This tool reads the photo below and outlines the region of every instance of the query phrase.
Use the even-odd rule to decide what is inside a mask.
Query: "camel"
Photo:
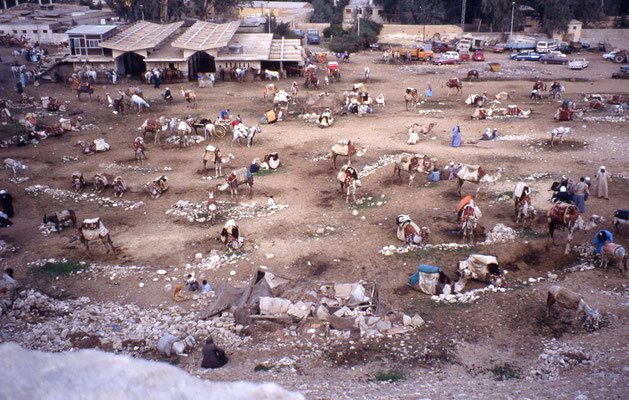
[[[188,147],[189,143],[189,137],[192,133],[193,128],[192,128],[191,124],[188,120],[184,120],[179,122],[177,126],[177,134],[179,138],[179,147],[185,146],[183,147]]]
[[[557,228],[569,230],[564,254],[569,254],[570,246],[574,233],[578,230],[582,230],[587,231],[593,228],[597,225],[597,220],[601,222],[602,218],[596,215],[592,215],[589,222],[585,223],[581,216],[579,211],[575,205],[561,202],[556,202],[548,212],[547,215],[549,238],[555,246],[554,232]]]
[[[55,224],[56,231],[59,233],[61,232],[61,227],[64,226],[64,223],[70,221],[73,229],[76,225],[76,216],[74,210],[67,209],[57,212],[52,215],[48,215],[44,214],[43,219],[43,224],[51,223]]]
[[[235,158],[231,153],[226,156],[222,156],[219,148],[208,144],[204,152],[203,159],[203,167],[206,171],[206,165],[208,161],[212,161],[215,165],[215,177],[218,177],[222,175],[222,165],[226,164],[235,159]]]
[[[195,93],[191,90],[185,90],[182,88],[180,88],[181,92],[184,97],[186,102],[188,103],[188,107],[196,109],[197,105],[196,98],[197,97]]]
[[[80,193],[84,188],[86,184],[85,179],[84,181],[83,174],[79,171],[75,171],[72,175],[72,185],[76,193]]]
[[[411,155],[407,153],[403,153],[395,161],[393,174],[398,176],[401,180],[401,171],[405,171],[409,173],[409,187],[411,184],[415,177],[415,175],[419,170],[421,168],[420,163],[420,155],[416,154],[415,155]]]
[[[341,192],[346,192],[346,202],[350,202],[349,201],[350,194],[353,199],[352,203],[355,203],[356,200],[355,195],[356,190],[362,186],[361,182],[358,178],[358,174],[356,170],[348,164],[341,167],[337,175],[337,179],[340,183],[341,188]]]
[[[421,99],[421,97],[417,89],[408,87],[406,90],[404,96],[406,108],[406,111],[409,111],[409,105],[412,110],[416,110],[417,106]]]
[[[413,145],[418,143],[420,139],[421,135],[427,135],[436,125],[436,123],[431,123],[428,125],[421,125],[417,123],[414,123],[410,126],[408,126],[408,130],[409,138],[407,142],[408,144]]]
[[[452,90],[455,89],[456,91],[456,95],[462,94],[462,90],[463,86],[462,83],[458,77],[456,77],[448,80],[444,85],[444,86],[448,88],[448,96],[450,96]]]
[[[602,249],[601,268],[606,271],[610,260],[615,260],[616,265],[624,276],[627,272],[628,258],[629,256],[626,250],[623,246],[608,241],[604,243]]]
[[[561,127],[554,128],[551,132],[551,144],[550,142],[551,148],[554,144],[555,137],[559,137],[560,142],[559,143],[559,144],[563,144],[564,138],[566,135],[572,136],[573,132],[573,131],[572,127],[565,127],[561,126]]]
[[[482,107],[486,101],[487,99],[487,92],[483,92],[482,94],[473,94],[469,95],[465,102],[466,105],[470,105],[478,107]]]
[[[396,236],[399,240],[403,241],[405,245],[420,245],[424,240],[430,233],[430,229],[426,227],[421,228],[411,220],[410,216],[406,215],[399,215],[396,219],[397,227]]]
[[[575,310],[575,316],[573,321],[573,325],[576,329],[579,322],[585,320],[585,322],[594,328],[598,328],[600,315],[597,308],[593,310],[590,306],[586,304],[582,296],[565,288],[559,286],[553,285],[548,290],[546,305],[546,311],[547,319],[551,317],[551,306],[556,303],[560,306],[571,310]]]
[[[476,254],[471,254],[467,260],[459,261],[458,263],[456,272],[459,278],[457,282],[454,285],[454,291],[460,293],[464,288],[469,280],[475,280],[489,285],[500,286],[505,286],[506,283],[504,279],[496,257],[492,256]]]
[[[471,182],[478,185],[479,183],[484,182],[492,183],[498,180],[502,176],[503,168],[498,168],[494,174],[490,175],[486,174],[482,168],[478,165],[474,166],[474,165],[465,164],[460,166],[455,174],[457,178],[457,193],[461,198],[461,190],[462,186],[465,181]],[[475,196],[477,198],[480,187],[478,187]]]
[[[114,190],[114,196],[117,197],[122,197],[127,189],[127,186],[121,176],[117,176],[112,183],[112,186]]]
[[[511,100],[515,94],[515,90],[510,90],[512,91],[506,92],[505,91],[498,93],[495,97],[496,101]]]
[[[110,146],[105,140],[101,138],[97,138],[92,141],[89,145],[83,141],[78,140],[75,146],[81,149],[84,154],[93,154],[101,152],[105,152],[110,150]]]
[[[155,144],[160,144],[159,136],[159,132],[167,129],[168,125],[163,125],[158,121],[151,119],[147,119],[138,129],[141,133],[144,140],[146,140],[146,134],[151,132],[154,136],[154,140]]]
[[[333,167],[336,171],[336,158],[339,156],[346,156],[349,158],[348,165],[350,165],[352,161],[352,156],[358,156],[362,155],[362,152],[358,152],[355,146],[347,139],[340,139],[331,149],[331,155]]]
[[[224,192],[229,188],[231,193],[231,197],[238,196],[238,186],[245,184],[249,184],[250,194],[251,199],[253,195],[253,186],[254,182],[253,175],[245,168],[240,168],[240,169],[232,171],[230,175],[226,178],[226,182],[223,184],[217,184],[216,187],[219,192]]]
[[[97,193],[102,193],[107,186],[109,185],[109,181],[108,177],[104,174],[96,174],[94,177],[94,181],[93,183],[94,187],[94,191]]]
[[[493,115],[493,108],[487,108],[477,107],[474,112],[471,116],[472,119],[477,120],[484,120]]]
[[[83,220],[82,224],[79,228],[76,234],[72,236],[70,242],[79,241],[83,244],[87,255],[89,255],[89,242],[98,239],[100,239],[105,247],[108,255],[110,247],[114,253],[116,252],[109,234],[109,230],[105,227],[100,218],[95,218],[93,219],[87,219]]]
[[[145,184],[144,189],[150,193],[152,199],[156,199],[160,197],[164,192],[168,190],[169,186],[168,185],[168,178],[164,175],[163,175],[149,183]]]
[[[141,137],[136,137],[133,144],[134,153],[136,161],[140,163],[141,164],[143,164],[145,159],[146,159],[145,150],[145,146],[144,139]]]

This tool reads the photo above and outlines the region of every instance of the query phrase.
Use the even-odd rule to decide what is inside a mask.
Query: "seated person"
[[[228,363],[228,358],[225,353],[221,348],[214,344],[211,336],[207,339],[202,351],[203,355],[203,359],[201,365],[202,368],[219,368],[223,366]]]

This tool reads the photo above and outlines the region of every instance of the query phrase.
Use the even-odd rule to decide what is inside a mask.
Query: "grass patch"
[[[272,367],[271,366],[267,366],[263,364],[259,364],[255,366],[254,369],[255,372],[264,371],[268,371],[272,369]]]
[[[284,173],[289,171],[289,169],[287,168],[279,168],[274,170],[272,169],[265,170],[261,169],[253,175],[258,176],[265,176],[277,173]]]
[[[523,238],[529,238],[536,239],[545,238],[549,237],[547,232],[537,232],[529,228],[519,231],[519,236]]]
[[[42,266],[38,268],[35,268],[35,272],[39,274],[44,274],[54,276],[59,276],[68,275],[74,272],[88,268],[89,268],[90,264],[86,263],[82,264],[78,262],[74,261],[67,261],[65,262],[47,262]]]
[[[381,371],[377,372],[374,376],[374,381],[385,382],[395,382],[400,381],[406,379],[402,371],[397,369],[391,369],[387,371]]]
[[[430,189],[430,188],[434,188],[440,186],[438,182],[430,182],[426,184],[425,183],[424,187]]]
[[[501,199],[502,197],[506,196],[510,198],[513,198],[513,191],[507,191],[497,194],[497,199]]]
[[[508,363],[503,364],[499,364],[487,370],[487,371],[492,373],[494,375],[494,379],[498,381],[503,381],[511,379],[521,379],[521,372],[519,368]]]

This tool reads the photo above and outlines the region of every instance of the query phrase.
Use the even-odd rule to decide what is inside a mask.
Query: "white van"
[[[469,51],[472,45],[472,39],[468,39],[466,38],[460,40],[457,45],[456,48],[457,51],[464,50],[465,50]]]
[[[542,54],[549,53],[549,52],[554,50],[559,46],[559,42],[558,42],[554,40],[550,40],[546,41],[538,41],[536,47],[536,52]]]

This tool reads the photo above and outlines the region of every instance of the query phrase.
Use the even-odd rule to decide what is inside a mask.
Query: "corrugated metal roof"
[[[109,39],[99,44],[102,47],[122,51],[133,51],[154,48],[176,31],[183,23],[183,21],[163,25],[142,21],[136,23]]]
[[[250,33],[250,34],[243,33],[239,34],[235,34],[227,46],[220,50],[216,58],[217,61],[259,61],[268,59],[273,39],[273,34]],[[237,48],[241,48],[243,52],[235,52],[231,50]]]
[[[111,25],[82,25],[84,26],[79,26],[67,31],[66,34],[104,34],[112,30],[117,28],[117,26]]]
[[[218,24],[202,21],[198,21],[184,32],[179,38],[173,42],[172,46],[178,48],[195,51],[204,51],[223,47],[227,45],[234,35],[240,24],[239,20],[223,24]]]
[[[273,39],[269,56],[268,61],[303,61],[303,49],[301,45],[301,40],[297,39],[287,39],[284,38],[280,39]]]

